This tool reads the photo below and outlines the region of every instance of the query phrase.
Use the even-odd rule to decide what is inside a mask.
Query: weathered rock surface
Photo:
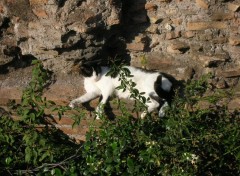
[[[127,60],[135,60],[143,55],[147,57],[156,53],[167,54],[174,58],[177,65],[181,65],[187,62],[199,66],[195,58],[205,59],[201,56],[218,55],[224,53],[228,54],[232,63],[239,65],[239,23],[240,19],[239,8],[240,6],[239,1],[209,1],[203,0],[189,1],[141,0],[137,1],[131,0],[101,0],[97,1],[91,0],[62,0],[58,1],[52,0],[2,0],[0,4],[0,65],[11,63],[15,58],[24,61],[23,56],[31,56],[38,59],[46,60],[45,65],[50,69],[56,72],[69,73],[72,69],[78,63],[80,59],[99,59],[106,60],[117,55]],[[210,59],[205,57],[207,61],[200,65],[204,68],[209,60]],[[229,60],[222,60],[219,69]],[[176,71],[168,70],[169,74]]]
[[[0,70],[1,74],[11,72],[18,68],[22,68],[27,67],[33,58],[44,60],[44,64],[48,69],[52,70],[56,73],[67,74],[71,73],[79,63],[80,59],[100,59],[104,60],[118,56],[130,61],[132,65],[143,67],[150,69],[157,69],[172,74],[178,78],[186,80],[193,77],[197,77],[202,74],[210,72],[226,82],[231,82],[231,78],[239,78],[238,70],[240,66],[240,48],[239,43],[240,27],[239,1],[214,1],[198,0],[194,1],[142,0],[137,1],[131,0],[101,0],[97,1],[91,0],[63,0],[59,1],[49,0],[4,0],[0,2]],[[141,59],[144,55],[145,61]]]
[[[4,51],[6,47],[18,47],[21,51],[21,55],[31,55],[42,60],[53,60],[54,64],[56,64],[56,60],[75,60],[82,58],[86,58],[87,59],[96,57],[97,54],[101,53],[106,42],[114,33],[111,28],[116,25],[120,24],[120,17],[122,9],[120,0],[103,1],[86,0],[88,1],[74,0],[62,1],[46,0],[42,1],[34,0],[22,0],[18,1],[14,0],[4,0],[0,2],[0,24],[3,24],[0,28],[2,37],[1,38],[1,48],[0,55],[2,64],[9,62],[9,60]],[[54,71],[61,71],[62,67],[58,67]],[[69,63],[69,68],[63,68],[68,71],[72,68]]]
[[[82,93],[82,80],[77,73],[79,64],[81,59],[101,59],[104,65],[109,58],[119,57],[133,65],[150,69],[157,69],[171,74],[181,81],[199,77],[203,74],[212,73],[215,83],[215,88],[226,88],[239,87],[240,69],[240,0],[224,0],[218,1],[196,0],[178,0],[174,1],[166,0],[66,0],[0,0],[0,104],[4,106],[9,99],[19,99],[23,88],[30,79],[31,71],[30,64],[32,59],[38,59],[43,60],[44,66],[58,75],[56,82],[50,86],[45,95],[59,103],[66,103],[72,98]],[[236,96],[230,107],[237,107],[240,99]]]

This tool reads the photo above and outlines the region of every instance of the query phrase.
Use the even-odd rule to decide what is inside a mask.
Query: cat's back
[[[134,82],[143,83],[152,83],[156,80],[160,73],[157,71],[150,71],[139,68],[134,67],[130,66],[129,66],[125,68],[128,68],[131,73],[132,76],[133,74],[133,78],[132,78]]]

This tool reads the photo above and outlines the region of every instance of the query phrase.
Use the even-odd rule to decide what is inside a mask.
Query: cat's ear
[[[93,75],[93,71],[94,71],[93,67],[90,66],[86,64],[82,64],[80,67],[80,73],[85,77],[91,77]]]
[[[160,73],[159,76],[157,78],[156,83],[158,87],[161,87],[162,85],[162,77],[163,77]]]
[[[96,75],[100,75],[102,71],[102,70],[101,66],[97,65],[94,65],[93,68],[96,73]]]
[[[81,63],[84,64],[93,66],[100,65],[101,65],[102,60],[100,59],[96,60],[85,60]]]

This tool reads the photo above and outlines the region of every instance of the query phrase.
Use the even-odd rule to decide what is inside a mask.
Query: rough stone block
[[[134,42],[138,43],[142,43],[146,42],[148,38],[147,37],[146,35],[139,35],[135,37]]]
[[[157,10],[158,6],[156,4],[152,3],[146,3],[145,5],[145,9],[148,10],[153,11]]]
[[[240,68],[232,68],[234,69],[230,69],[225,71],[217,71],[216,74],[218,77],[232,78],[233,77],[240,77]]]
[[[195,36],[195,32],[191,31],[188,31],[184,32],[183,36],[186,38],[191,38]]]
[[[46,11],[42,9],[33,9],[33,13],[39,18],[48,18],[48,15]]]
[[[47,4],[49,0],[29,0],[30,5],[32,6],[39,5],[43,5]]]
[[[175,49],[174,50],[172,46],[168,46],[167,48],[167,52],[173,54],[180,54],[183,53],[179,50]]]
[[[206,9],[210,8],[209,7],[209,4],[204,0],[196,0],[196,4],[200,7]]]
[[[212,41],[214,44],[223,44],[227,42],[227,38],[225,37],[215,37],[217,38],[213,38]]]
[[[166,33],[165,39],[168,40],[175,39],[181,37],[181,32],[179,31],[174,31]]]
[[[145,43],[130,43],[128,44],[127,45],[127,49],[133,51],[144,51],[145,49]]]
[[[174,8],[170,8],[165,11],[168,16],[172,16],[177,14],[178,10],[179,9]]]
[[[88,127],[81,124],[80,127],[78,127],[72,128],[72,125],[67,125],[63,124],[65,125],[56,125],[56,129],[57,128],[64,132],[65,134],[70,135],[75,135],[79,134],[78,135],[80,134],[85,135],[88,130]]]
[[[240,45],[240,35],[236,36],[231,36],[229,39],[229,44],[235,46]]]
[[[218,81],[215,86],[216,86],[217,89],[223,89],[227,88],[227,84],[225,80],[223,79],[222,79]]]
[[[162,2],[169,2],[171,0],[157,0],[155,1]]]
[[[190,47],[188,44],[181,42],[177,42],[175,41],[167,47],[167,52],[174,54],[181,54],[186,52]]]
[[[198,57],[200,62],[202,63],[204,67],[215,67],[221,63],[222,63],[228,60],[229,57],[225,55],[217,55],[209,56],[205,55],[201,55]]]
[[[171,73],[176,70],[176,65],[179,64],[173,57],[164,53],[164,54],[160,52],[149,52],[151,53],[147,53],[146,57],[145,55],[146,61],[146,65],[145,65],[147,69],[156,69],[162,71],[162,72]],[[142,67],[143,66],[141,62],[141,57],[133,57],[131,61],[131,65],[138,67]]]
[[[191,30],[189,31],[196,30],[200,30],[213,29],[211,28],[218,29],[225,29],[227,28],[227,24],[225,22],[211,21],[212,22],[208,21],[210,22],[189,22],[187,25],[187,30]]]
[[[0,105],[7,105],[7,103],[11,100],[17,100],[15,101],[20,102],[22,94],[22,88],[15,88],[17,87],[13,88],[7,87],[5,88],[1,87],[0,92]]]
[[[161,20],[161,18],[156,16],[149,16],[150,23],[152,24],[156,24],[160,22]]]
[[[183,20],[184,19],[178,18],[174,18],[176,19],[171,19],[171,20],[175,26],[178,26],[182,24]]]
[[[228,3],[228,9],[234,12],[238,11],[240,9],[240,5],[238,4],[232,3]]]
[[[230,27],[231,28],[231,32],[232,34],[236,34],[237,35],[237,34],[240,34],[240,30],[239,30],[239,27],[240,25],[237,24],[237,22],[235,23],[235,19],[233,23]],[[239,19],[239,24],[240,24],[240,19]],[[236,20],[237,21],[237,20]]]
[[[240,98],[236,98],[238,97],[235,98],[228,103],[228,108],[231,110],[240,110]]]
[[[111,16],[109,16],[107,20],[107,24],[110,26],[120,24],[120,19],[118,18],[114,18]]]
[[[149,32],[154,34],[155,32],[155,34],[158,33],[158,25],[156,24],[151,24],[146,30],[146,32]]]
[[[68,28],[71,30],[71,29],[77,32],[78,33],[86,33],[91,31],[91,27],[90,29],[86,24],[78,23],[74,23],[74,24],[69,26]]]
[[[215,12],[211,17],[212,20],[215,21],[226,20],[230,20],[234,18],[234,13],[229,12],[231,13],[217,12]]]

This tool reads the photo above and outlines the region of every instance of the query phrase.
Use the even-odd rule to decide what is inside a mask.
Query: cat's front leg
[[[98,105],[96,109],[96,119],[101,119],[102,115],[103,117],[104,111],[104,107],[107,101],[109,96],[107,95],[102,95],[102,99]]]
[[[140,116],[141,119],[144,119],[146,117],[147,113],[147,111],[146,111],[142,112],[142,114]]]
[[[148,112],[149,113],[150,113],[156,109],[157,109],[158,106],[159,108],[159,103],[153,99],[150,99],[150,101],[146,103],[147,109],[147,111],[145,111],[141,114],[140,118],[141,116],[141,119],[144,119]]]
[[[94,92],[89,92],[85,94],[78,98],[73,100],[69,103],[69,107],[73,108],[77,106],[77,104],[84,103],[96,98],[100,95]]]
[[[75,108],[78,103],[77,99],[72,100],[69,104],[69,107],[74,108]]]

